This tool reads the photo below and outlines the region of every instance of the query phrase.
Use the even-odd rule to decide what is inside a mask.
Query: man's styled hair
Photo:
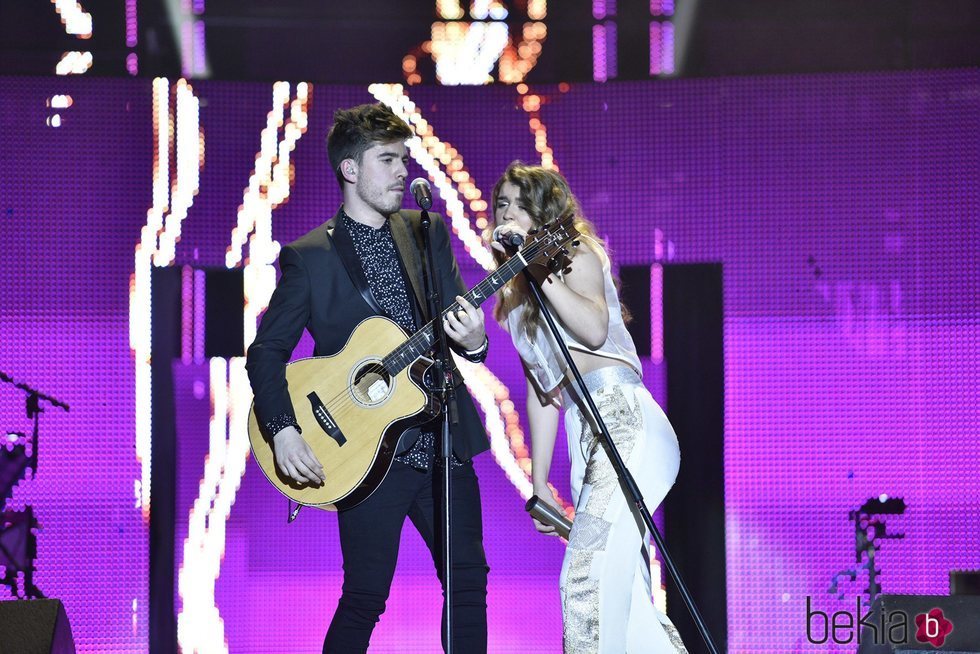
[[[380,103],[359,105],[350,109],[335,111],[334,122],[327,136],[327,147],[329,160],[339,183],[343,189],[344,178],[340,170],[340,163],[346,159],[353,159],[360,165],[364,151],[377,144],[387,144],[404,141],[414,136],[411,128],[386,105]]]

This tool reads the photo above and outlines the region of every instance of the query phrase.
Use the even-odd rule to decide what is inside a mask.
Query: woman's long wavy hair
[[[521,203],[531,219],[535,228],[570,215],[574,217],[573,224],[578,233],[589,238],[581,240],[580,247],[590,247],[602,250],[599,254],[608,256],[604,241],[598,237],[595,227],[583,214],[577,201],[564,177],[557,171],[537,166],[532,166],[516,161],[509,165],[494,187],[492,195],[493,222],[487,229],[487,239],[496,224],[496,209],[498,197],[503,184],[510,182],[519,189]],[[494,318],[500,323],[514,307],[523,304],[525,309],[519,326],[528,334],[532,334],[540,321],[540,310],[530,295],[524,275],[518,275],[504,286],[494,309]],[[498,267],[506,260],[505,256],[496,250],[491,250]],[[571,252],[570,257],[574,260],[576,249],[569,248]],[[623,305],[624,318],[628,320],[628,313]]]

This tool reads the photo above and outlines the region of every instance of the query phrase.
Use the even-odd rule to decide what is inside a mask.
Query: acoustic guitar
[[[390,468],[401,433],[430,420],[441,411],[439,401],[426,390],[425,375],[432,362],[429,356],[435,341],[432,321],[410,336],[389,318],[374,316],[360,322],[341,351],[333,355],[300,359],[287,364],[285,373],[290,396],[302,434],[323,467],[326,479],[320,487],[298,483],[285,476],[276,466],[271,442],[263,436],[252,404],[247,427],[253,456],[267,478],[280,492],[298,504],[329,510],[347,509],[366,499],[382,482]],[[521,249],[463,297],[476,308],[526,267],[538,263],[558,271],[567,264],[568,245],[577,234],[571,215],[529,233]],[[442,315],[461,309],[459,304],[454,302]]]

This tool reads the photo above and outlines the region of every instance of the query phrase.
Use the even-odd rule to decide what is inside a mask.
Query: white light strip
[[[667,610],[666,601],[667,599],[666,588],[662,581],[662,568],[661,563],[657,557],[659,555],[654,546],[652,550],[653,555],[650,558],[650,563],[651,585],[654,605],[664,614]]]
[[[151,370],[150,365],[151,349],[151,259],[157,247],[157,235],[163,225],[163,214],[167,210],[169,177],[170,144],[169,133],[169,81],[163,78],[153,80],[152,93],[154,144],[152,205],[147,213],[147,220],[141,231],[140,240],[135,249],[134,271],[130,284],[130,308],[129,339],[134,358],[135,424],[135,453],[141,468],[140,478],[134,481],[135,505],[141,509],[144,521],[148,521],[150,508],[151,434]]]
[[[463,22],[433,23],[431,31],[432,57],[436,65],[436,77],[443,85],[474,85],[487,84],[493,81],[491,72],[509,42],[509,31],[506,23],[499,21],[467,23]]]
[[[174,85],[176,116],[170,116],[170,83],[165,77],[153,80],[153,114],[154,144],[152,203],[135,250],[134,271],[130,286],[130,346],[134,355],[135,415],[135,452],[141,468],[139,479],[134,481],[134,494],[145,521],[149,520],[150,505],[152,432],[151,343],[151,265],[168,266],[173,264],[181,223],[192,203],[198,187],[199,167],[203,162],[203,135],[199,126],[199,105],[190,85],[181,79]],[[169,161],[174,148],[175,135],[177,172],[171,188]],[[170,212],[172,191],[176,211]]]
[[[273,87],[273,109],[269,112],[266,125],[260,135],[260,150],[256,157],[255,165],[238,214],[238,222],[232,233],[232,242],[226,256],[225,266],[232,268],[240,264],[244,256],[243,247],[252,232],[257,234],[249,243],[249,254],[250,262],[258,261],[264,264],[272,264],[278,255],[279,245],[271,239],[271,211],[289,198],[290,187],[290,154],[295,148],[297,142],[308,127],[307,108],[311,86],[305,82],[297,84],[296,97],[291,103],[289,82],[276,82]],[[286,106],[290,109],[289,121],[284,121]],[[280,141],[279,128],[283,128],[283,136]]]
[[[515,84],[523,81],[527,75],[535,66],[543,48],[542,43],[548,34],[546,24],[537,19],[536,22],[525,23],[522,30],[522,41],[516,45],[508,45],[500,57],[498,72],[499,80],[505,83]],[[529,16],[534,17],[529,6]],[[542,10],[546,13],[546,7]]]
[[[199,171],[203,163],[203,155],[204,139],[199,127],[199,118],[200,104],[191,87],[184,79],[179,79],[175,86],[176,115],[175,119],[176,179],[171,190],[170,211],[166,218],[164,230],[159,236],[159,247],[153,258],[154,266],[168,266],[173,264],[176,256],[176,243],[180,240],[181,226],[199,190]]]
[[[517,93],[521,96],[521,107],[529,116],[529,127],[535,138],[535,149],[540,154],[542,167],[559,171],[558,166],[554,159],[554,153],[548,144],[546,127],[540,118],[540,109],[542,102],[541,96],[530,92],[527,84],[521,83],[516,86]]]
[[[491,452],[507,478],[514,486],[523,499],[529,499],[533,493],[533,487],[529,477],[518,463],[511,450],[511,445],[505,429],[505,421],[500,411],[499,402],[507,400],[507,388],[485,365],[473,363],[459,357],[455,357],[456,362],[466,380],[467,387],[485,415],[487,431],[490,437]]]
[[[65,27],[66,33],[86,40],[92,36],[92,16],[82,8],[82,6],[75,0],[51,0]]]
[[[529,18],[533,20],[541,20],[545,18],[547,14],[547,0],[529,0],[528,3],[527,13]]]
[[[249,453],[247,423],[252,397],[243,357],[235,357],[226,362],[219,358],[210,359],[213,404],[210,444],[199,494],[188,518],[189,530],[184,546],[178,589],[182,604],[178,619],[178,641],[183,652],[228,652],[223,623],[215,599],[215,588],[226,546],[226,527],[244,472]],[[307,128],[307,108],[311,87],[305,83],[298,84],[295,100],[290,101],[290,85],[278,81],[273,87],[273,107],[260,137],[260,147],[231,238],[225,266],[232,268],[244,262],[244,245],[248,243],[248,259],[243,271],[245,295],[244,330],[246,348],[254,339],[259,314],[266,308],[276,282],[274,263],[280,247],[271,236],[272,210],[288,200],[291,189],[290,154]],[[284,122],[286,106],[290,111],[289,120]]]
[[[248,242],[248,262],[243,271],[245,295],[244,322],[244,343],[246,347],[254,340],[259,315],[267,306],[275,287],[276,275],[274,264],[281,247],[272,237],[272,211],[288,199],[291,188],[291,171],[290,154],[308,127],[308,106],[312,85],[305,83],[297,83],[295,99],[289,101],[289,83],[279,81],[273,88],[273,107],[260,137],[261,149],[257,154],[254,168],[239,211],[237,225],[232,231],[230,244],[225,263],[228,268],[239,266],[244,259],[244,245]],[[287,102],[290,110],[288,121],[283,120]],[[278,136],[281,125],[284,134]]]
[[[437,0],[437,12],[440,17],[444,19],[450,19],[454,20],[463,18],[465,13],[462,7],[460,0]]]
[[[69,95],[55,95],[48,97],[47,106],[58,109],[65,109],[71,107],[73,103],[73,98]]]
[[[477,20],[485,20],[488,18],[490,11],[491,0],[473,0],[471,4],[470,15],[473,18]]]
[[[208,454],[204,462],[204,474],[199,486],[201,492],[194,502],[188,518],[188,533],[183,545],[182,564],[178,572],[178,590],[182,603],[177,622],[177,638],[181,651],[188,654],[200,652],[227,653],[223,624],[216,605],[214,590],[224,552],[224,522],[217,498],[228,451],[228,424],[229,402],[228,363],[223,359],[214,356],[209,362],[209,383],[211,395],[212,417],[210,421]]]
[[[59,75],[83,74],[92,67],[93,61],[92,53],[87,51],[70,51],[63,53],[61,60],[56,64],[55,73]]]
[[[252,231],[256,229],[258,223],[263,222],[271,211],[266,194],[271,184],[273,172],[273,163],[276,156],[279,126],[283,124],[285,109],[289,96],[289,83],[278,82],[273,85],[273,105],[267,116],[267,123],[259,135],[260,148],[237,215],[237,225],[232,229],[231,244],[226,254],[225,266],[232,269],[242,263],[244,255],[243,247]],[[271,255],[275,256],[279,253],[261,250],[255,254]]]

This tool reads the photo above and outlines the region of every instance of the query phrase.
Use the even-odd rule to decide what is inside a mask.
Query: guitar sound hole
[[[365,366],[356,373],[352,389],[357,402],[368,405],[374,405],[384,401],[389,396],[391,387],[391,377],[379,364],[373,363]]]

